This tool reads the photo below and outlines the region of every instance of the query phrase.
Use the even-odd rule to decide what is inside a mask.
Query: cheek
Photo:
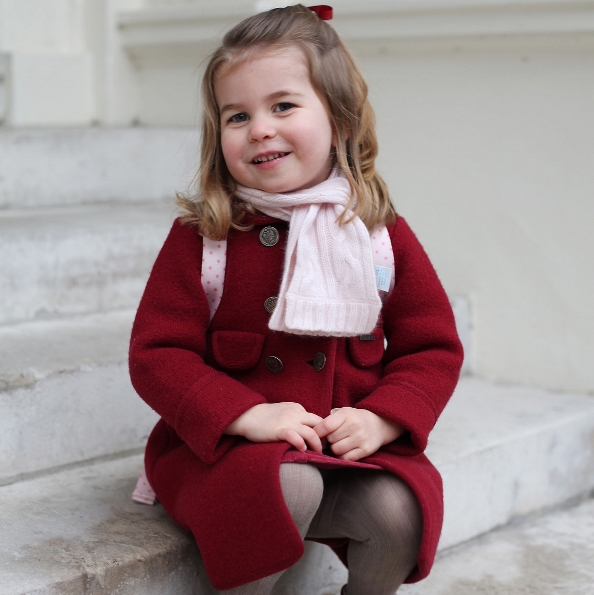
[[[307,125],[300,130],[299,138],[301,145],[310,148],[310,155],[312,159],[319,159],[324,156],[326,152],[331,153],[332,149],[335,145],[335,140],[333,132],[329,122],[326,118],[319,117],[310,119]]]
[[[320,145],[327,147],[329,151],[332,151],[332,148],[336,146],[336,138],[330,121],[325,112],[322,118],[322,115],[318,120],[317,133],[320,141]]]
[[[237,141],[232,135],[224,134],[221,137],[221,149],[227,166],[230,170],[235,168],[240,157],[240,147]]]

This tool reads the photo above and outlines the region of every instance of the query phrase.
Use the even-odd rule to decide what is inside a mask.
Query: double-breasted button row
[[[273,356],[268,356],[266,359],[265,364],[268,370],[273,373],[280,373],[283,369],[283,364],[279,357]],[[326,355],[322,352],[318,352],[314,357],[313,361],[311,362],[314,369],[319,372],[325,367],[326,361]]]
[[[261,231],[259,235],[259,239],[261,243],[265,246],[270,247],[274,246],[278,243],[280,235],[278,231],[275,227],[271,226],[265,226]]]

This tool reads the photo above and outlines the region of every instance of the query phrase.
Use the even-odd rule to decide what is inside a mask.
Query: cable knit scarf
[[[376,325],[382,304],[377,291],[369,232],[358,216],[343,226],[338,225],[337,220],[350,198],[350,187],[346,178],[335,170],[326,181],[306,190],[281,194],[272,194],[239,185],[234,194],[268,215],[290,222],[283,274],[277,303],[269,323],[269,328],[295,334],[327,336],[354,336],[371,332]],[[353,215],[349,210],[345,216]]]

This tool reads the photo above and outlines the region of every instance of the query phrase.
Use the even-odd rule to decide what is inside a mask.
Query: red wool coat
[[[389,228],[395,259],[395,288],[384,305],[373,339],[297,336],[269,330],[265,301],[279,291],[288,223],[261,216],[253,218],[254,230],[229,232],[224,295],[212,322],[201,282],[202,238],[193,227],[175,222],[154,266],[136,316],[130,346],[130,374],[138,394],[162,416],[150,437],[146,452],[147,475],[161,502],[173,519],[194,534],[211,581],[217,589],[228,589],[289,567],[301,557],[304,547],[283,500],[279,477],[279,465],[286,460],[310,461],[324,466],[357,465],[308,451],[301,455],[286,442],[258,444],[222,433],[229,424],[253,405],[266,402],[299,402],[309,411],[326,418],[333,407],[353,406],[367,409],[406,428],[406,434],[361,462],[390,471],[408,483],[418,499],[423,515],[423,538],[417,566],[406,581],[413,582],[427,576],[434,559],[443,519],[442,485],[440,475],[423,454],[429,434],[456,385],[463,356],[449,302],[428,257],[403,218]],[[276,246],[264,246],[258,236],[265,225],[273,225],[281,236]],[[313,365],[317,353],[325,354],[325,366]]]

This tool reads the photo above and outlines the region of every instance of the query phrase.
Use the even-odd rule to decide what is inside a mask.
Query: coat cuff
[[[201,379],[192,386],[178,407],[175,418],[175,430],[182,439],[198,457],[208,464],[217,462],[241,437],[224,435],[225,429],[236,419],[251,407],[266,402],[264,397],[222,373],[214,371]]]

